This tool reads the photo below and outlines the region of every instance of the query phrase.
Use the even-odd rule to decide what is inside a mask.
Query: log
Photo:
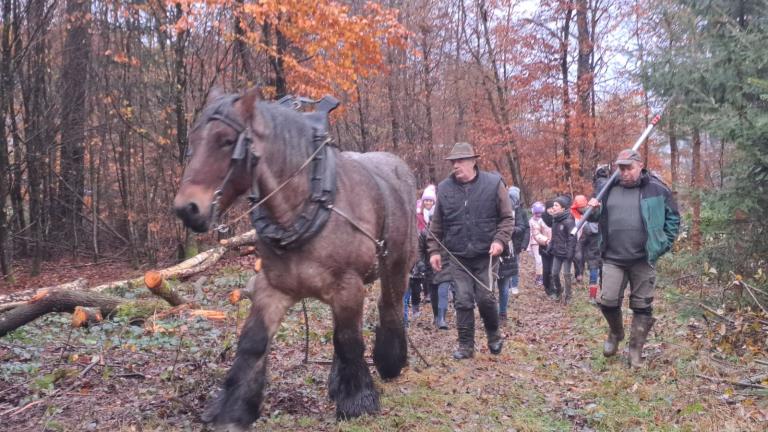
[[[150,291],[155,295],[160,297],[167,301],[172,306],[179,306],[190,302],[182,296],[171,287],[169,282],[162,277],[160,272],[156,271],[150,271],[145,274],[144,279],[145,284]]]
[[[109,316],[126,300],[116,297],[93,292],[70,290],[57,290],[45,289],[38,292],[34,297],[24,304],[0,315],[0,337],[46,314],[53,312],[64,312],[73,313],[76,307],[81,306],[98,308],[103,316]]]
[[[222,245],[203,252],[179,264],[158,271],[163,279],[173,278],[182,279],[191,275],[199,273],[207,269],[220,260],[226,251],[233,248],[254,243],[256,239],[255,229],[234,237],[220,241]],[[39,288],[16,292],[8,295],[0,295],[0,314],[26,304],[29,299],[40,289]],[[129,290],[138,288],[145,285],[145,276],[105,283],[88,289],[90,291],[99,293],[108,290]],[[84,279],[78,279],[71,282],[46,288],[60,290],[85,290],[89,283]]]
[[[103,317],[100,309],[96,308],[77,306],[74,311],[72,315],[71,323],[73,328],[87,327],[91,324],[97,323],[103,321]]]
[[[234,305],[243,300],[247,298],[253,301],[253,296],[255,292],[256,283],[255,283],[255,277],[251,277],[244,288],[234,290],[228,295],[230,304]]]

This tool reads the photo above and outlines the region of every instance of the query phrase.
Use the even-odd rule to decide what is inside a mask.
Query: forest
[[[271,430],[644,430],[764,430],[768,415],[768,0],[206,0],[0,0],[0,335],[0,421],[20,430],[188,430],[202,427],[195,417],[231,362],[250,296],[244,284],[262,265],[253,248],[245,199],[224,215],[227,232],[193,233],[176,217],[172,206],[188,158],[190,133],[212,94],[257,91],[268,102],[290,95],[317,100],[330,94],[342,103],[330,116],[331,143],[342,151],[394,153],[412,169],[419,192],[451,174],[445,157],[456,142],[470,142],[480,156],[480,169],[499,172],[507,185],[519,186],[524,207],[561,195],[592,195],[595,172],[633,144],[658,112],[662,118],[639,150],[647,167],[669,186],[680,208],[681,228],[674,250],[659,262],[660,309],[668,320],[654,334],[654,365],[639,382],[628,375],[625,365],[598,356],[605,323],[584,298],[565,309],[551,310],[525,290],[511,307],[515,314],[506,335],[513,372],[498,371],[506,361],[484,356],[479,365],[453,366],[442,346],[452,345],[455,332],[441,332],[437,346],[425,320],[409,330],[410,368],[400,381],[383,382],[383,419],[334,424],[325,391],[327,364],[309,359],[331,357],[333,333],[325,307],[313,299],[292,312],[278,331],[271,382],[258,426]],[[99,301],[65,298],[73,306],[38,313],[46,316],[24,327],[2,325],[11,310],[64,288],[70,293],[91,292]],[[86,305],[77,327],[67,330],[69,315],[51,313]],[[375,318],[375,284],[366,300],[365,330]],[[80,403],[105,394],[103,405]],[[523,287],[532,264],[523,259]],[[142,383],[134,400],[125,395]]]

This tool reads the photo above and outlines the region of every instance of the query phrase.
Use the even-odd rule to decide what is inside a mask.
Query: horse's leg
[[[381,272],[381,294],[378,304],[380,323],[376,330],[376,336],[373,354],[374,363],[380,376],[384,379],[397,377],[407,362],[407,342],[403,323],[402,300],[404,292],[407,287],[408,269],[404,258],[384,266]]]
[[[364,358],[365,349],[362,333],[362,326],[363,306],[365,291],[361,280],[357,279],[342,284],[341,290],[330,305],[334,316],[334,332],[333,336],[334,350],[334,359],[329,378],[329,395],[336,403],[336,417],[341,420],[360,416],[366,414],[373,414],[379,412],[379,397]]]
[[[247,429],[253,421],[258,418],[266,380],[267,356],[270,342],[287,310],[294,302],[291,298],[271,287],[261,275],[256,275],[249,280],[248,285],[254,285],[251,311],[245,323],[240,336],[234,363],[227,375],[223,388],[217,396],[208,406],[202,417],[204,422],[211,423],[224,430],[238,430]]]

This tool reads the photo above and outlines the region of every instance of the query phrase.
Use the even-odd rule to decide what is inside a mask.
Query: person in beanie
[[[501,256],[498,272],[499,282],[499,316],[502,324],[506,324],[509,294],[515,295],[519,295],[519,255],[524,249],[527,244],[530,237],[529,232],[528,217],[525,211],[520,204],[520,189],[514,186],[510,186],[507,191],[513,211],[513,216],[515,221],[515,225],[511,240],[505,248],[504,252]]]
[[[585,261],[582,253],[580,241],[583,229],[580,229],[576,235],[576,246],[573,260],[574,276],[577,283],[582,283],[582,275],[584,268]],[[585,195],[576,195],[570,207],[570,211],[575,223],[578,223],[581,219],[583,213],[578,209],[586,208],[588,201]]]
[[[600,268],[601,264],[599,246],[600,237],[598,224],[595,222],[585,222],[577,233],[577,238],[576,257],[574,261],[576,269],[583,269],[585,262],[589,271],[589,300],[591,304],[596,304],[596,296],[598,289],[598,281]],[[574,198],[574,202],[571,207],[571,211],[577,223],[588,208],[588,201],[586,197],[581,194]]]
[[[537,200],[531,207],[532,216],[529,220],[529,227],[530,237],[528,247],[530,253],[534,259],[535,263],[535,285],[543,285],[542,270],[542,259],[539,251],[542,244],[545,246],[549,236],[542,233],[543,229],[549,229],[542,219],[542,215],[545,211],[545,205]]]
[[[553,285],[551,276],[552,272],[553,257],[549,252],[549,244],[552,238],[552,227],[554,223],[553,216],[553,212],[554,200],[548,200],[544,203],[545,211],[542,215],[542,220],[546,229],[541,231],[542,236],[538,236],[540,246],[539,250],[542,260],[542,275],[545,294],[551,299],[557,299],[557,293]]]
[[[498,306],[494,292],[494,281],[489,269],[510,240],[514,225],[514,219],[508,194],[500,175],[479,170],[477,163],[478,156],[468,142],[456,143],[446,158],[452,165],[452,174],[438,185],[436,210],[432,216],[431,227],[432,235],[428,239],[431,266],[437,272],[442,271],[442,258],[443,246],[451,262],[451,277],[456,291],[455,296],[456,319],[459,345],[453,356],[456,360],[474,357],[474,307],[476,302],[486,331],[488,347],[492,354],[501,354],[502,342],[499,324]]]
[[[552,299],[561,300],[564,304],[568,304],[571,298],[571,290],[572,286],[571,273],[571,264],[574,256],[576,243],[576,237],[571,232],[575,225],[574,220],[568,209],[571,201],[566,197],[560,196],[554,199],[552,210],[553,221],[552,232],[552,238],[548,246],[548,251],[553,257],[551,278],[556,296]],[[560,277],[561,271],[563,275],[562,284]]]
[[[420,205],[417,206],[417,229],[419,233],[423,232],[429,224],[432,215],[434,211],[434,207],[436,199],[436,193],[435,186],[430,184],[424,190],[421,198],[419,201]]]
[[[600,201],[592,197],[588,204],[596,209],[589,219],[598,222],[601,235],[601,255],[603,262],[602,287],[599,303],[603,314],[609,326],[609,332],[603,348],[603,355],[608,357],[616,354],[620,341],[625,338],[621,307],[627,280],[630,288],[629,306],[633,311],[629,344],[629,362],[632,367],[642,367],[642,349],[653,323],[652,306],[656,278],[655,265],[657,259],[670,250],[678,234],[680,218],[676,203],[669,188],[659,179],[645,170],[641,155],[631,148],[620,152],[615,163],[619,167],[620,175]]]

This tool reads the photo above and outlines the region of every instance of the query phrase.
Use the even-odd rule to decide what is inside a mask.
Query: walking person
[[[478,156],[469,143],[456,143],[446,158],[452,165],[452,174],[438,185],[436,210],[433,215],[430,228],[433,235],[428,238],[431,266],[437,272],[442,270],[442,246],[446,247],[451,263],[451,278],[456,289],[455,303],[458,338],[458,349],[452,354],[456,360],[474,357],[474,308],[476,303],[486,331],[488,347],[492,354],[499,354],[502,350],[502,341],[499,326],[498,306],[494,292],[494,281],[490,271],[494,261],[503,251],[505,245],[510,241],[514,223],[509,197],[503,182],[499,175],[480,170],[477,165]]]
[[[659,179],[646,170],[639,153],[631,149],[620,151],[616,161],[621,173],[600,202],[594,198],[588,202],[596,211],[590,216],[590,220],[599,222],[599,229],[602,237],[601,252],[603,263],[602,288],[599,301],[602,312],[609,326],[609,332],[603,348],[603,355],[608,357],[616,354],[619,343],[625,337],[621,308],[627,281],[630,288],[629,305],[633,312],[629,344],[629,362],[632,367],[642,367],[642,350],[654,321],[652,305],[656,279],[655,262],[664,254],[670,250],[678,234],[680,218],[676,203],[669,188]]]
[[[530,237],[528,246],[528,250],[535,262],[535,279],[534,283],[539,286],[543,285],[542,270],[542,259],[539,250],[542,244],[545,245],[548,240],[548,236],[543,237],[543,229],[548,228],[542,219],[542,215],[545,210],[544,204],[538,201],[532,205],[531,210],[532,215],[529,221],[529,227]]]
[[[519,293],[519,256],[527,244],[530,237],[530,231],[527,214],[520,204],[520,189],[514,186],[508,187],[508,194],[513,211],[513,215],[515,222],[512,238],[505,248],[500,258],[498,273],[499,299],[499,315],[502,325],[506,324],[509,298],[510,294],[516,297]]]
[[[544,236],[538,236],[540,243],[539,251],[542,259],[542,275],[545,293],[550,299],[557,299],[557,293],[552,281],[552,272],[553,256],[549,251],[549,244],[552,238],[553,212],[554,200],[549,200],[544,203],[545,211],[542,215],[542,220],[544,224],[541,233]]]
[[[571,232],[575,225],[574,220],[568,209],[570,202],[565,196],[560,196],[554,199],[552,210],[553,223],[552,230],[552,238],[548,246],[548,252],[553,256],[551,277],[553,286],[556,293],[555,299],[560,300],[567,305],[571,299],[572,292],[571,266],[575,251],[576,241],[576,237]],[[563,277],[561,282],[560,274],[562,273]]]

